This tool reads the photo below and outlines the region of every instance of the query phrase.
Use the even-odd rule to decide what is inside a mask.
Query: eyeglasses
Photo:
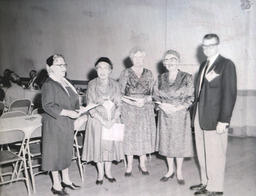
[[[170,57],[172,58],[166,58],[163,60],[164,62],[169,61],[178,61],[178,59],[174,57]]]
[[[202,48],[213,48],[213,47],[218,45],[218,43],[213,44],[205,45],[203,43]]]
[[[66,69],[68,65],[66,64],[54,64],[54,66],[65,67]]]

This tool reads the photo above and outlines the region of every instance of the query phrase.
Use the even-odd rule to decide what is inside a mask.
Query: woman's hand
[[[79,117],[81,115],[77,112],[72,110],[67,110],[63,109],[60,114],[62,116],[66,116],[70,118],[75,119]]]
[[[176,112],[177,110],[176,106],[172,104],[166,103],[161,103],[160,105],[159,103],[159,108],[165,112],[166,114],[170,114]]]
[[[104,120],[102,124],[103,124],[103,126],[107,128],[108,129],[109,129],[113,126],[114,122],[115,121],[110,120],[108,121]]]

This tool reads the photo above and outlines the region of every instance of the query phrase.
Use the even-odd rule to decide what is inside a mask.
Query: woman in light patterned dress
[[[193,80],[191,75],[178,69],[178,65],[180,60],[180,56],[178,52],[173,50],[169,50],[165,53],[163,63],[168,71],[160,75],[154,87],[154,99],[155,99],[159,109],[158,114],[158,119],[157,132],[158,130],[157,148],[160,154],[167,158],[168,171],[160,180],[164,182],[173,177],[174,175],[174,158],[176,158],[177,168],[177,180],[180,185],[185,183],[182,173],[182,166],[184,157],[189,157],[193,156],[192,137],[190,122],[190,115],[188,109],[193,100]]]
[[[139,169],[143,175],[149,175],[145,162],[146,160],[146,154],[155,152],[156,134],[156,128],[154,112],[154,106],[152,102],[152,98],[151,94],[153,86],[154,79],[151,71],[145,68],[144,67],[144,62],[145,52],[139,48],[135,48],[131,50],[130,55],[133,65],[132,67],[126,69],[122,72],[120,76],[119,81],[121,88],[122,97],[121,118],[125,125],[124,144],[124,152],[127,156],[128,163],[126,171],[124,176],[131,176],[132,172],[133,158],[134,155],[138,155],[140,160]]]
[[[111,171],[111,167],[112,161],[119,161],[124,159],[123,146],[121,141],[103,140],[102,137],[102,131],[103,127],[109,128],[113,126],[114,123],[120,122],[120,109],[119,109],[121,98],[120,90],[118,82],[110,78],[113,67],[112,63],[109,58],[105,57],[100,57],[95,64],[98,77],[90,81],[88,85],[87,96],[87,104],[100,104],[95,108],[90,110],[89,114],[86,128],[86,132],[82,157],[83,160],[88,162],[92,161],[97,164],[98,173],[98,177],[96,181],[97,185],[103,185],[104,172],[105,174],[105,178],[111,183],[117,180],[112,176]],[[109,104],[109,107],[105,108],[105,104]]]

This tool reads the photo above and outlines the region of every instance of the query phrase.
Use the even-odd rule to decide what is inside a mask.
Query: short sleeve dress
[[[120,141],[116,141],[102,140],[102,128],[103,126],[99,120],[94,117],[96,113],[102,117],[105,120],[109,119],[109,115],[106,109],[101,105],[100,105],[95,108],[91,110],[89,115],[86,127],[86,131],[82,156],[82,160],[89,162],[91,161],[95,162],[112,161],[119,161],[124,159],[123,147],[123,143]],[[104,100],[108,99],[114,103],[114,105],[111,110],[110,119],[114,119],[116,113],[120,113],[119,107],[120,105],[120,89],[117,81],[113,80],[114,79],[109,79],[109,83],[107,89],[103,86],[99,78],[95,78],[89,82],[88,86],[87,95],[87,103],[102,104]],[[120,122],[120,117],[116,122]]]
[[[171,157],[176,157],[180,158],[185,157],[189,157],[193,156],[192,135],[190,114],[187,108],[191,105],[194,98],[192,93],[194,92],[192,75],[181,71],[179,71],[177,75],[175,80],[172,82],[169,81],[169,72],[164,73],[159,76],[157,81],[154,87],[154,99],[161,102],[166,103],[170,103],[176,105],[183,105],[186,109],[181,110],[174,112],[171,114],[166,114],[161,108],[158,112],[157,139],[157,148],[160,154],[164,156]]]
[[[156,144],[156,128],[154,110],[154,105],[151,101],[146,103],[143,107],[138,107],[122,102],[121,111],[121,117],[122,121],[125,125],[124,144],[124,151],[126,155],[143,155],[155,152]],[[119,80],[122,95],[124,95],[139,98],[143,98],[147,96],[151,95],[154,81],[152,73],[150,70],[144,68],[144,70],[139,78],[131,68],[126,68],[121,74]]]

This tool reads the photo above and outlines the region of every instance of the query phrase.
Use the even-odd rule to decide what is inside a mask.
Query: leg
[[[52,171],[51,174],[52,174],[53,184],[53,188],[56,190],[61,191],[62,189],[62,187],[59,179],[59,175],[58,171]]]
[[[111,170],[112,162],[108,161],[109,162],[105,162],[105,173],[108,178],[113,178],[111,172]]]
[[[71,182],[68,171],[68,168],[67,168],[63,170],[62,171],[62,178],[64,183],[70,185],[72,184],[72,180]]]
[[[167,177],[171,176],[174,172],[173,161],[175,159],[167,157],[166,157],[168,169],[168,171],[165,175],[165,177]]]
[[[147,171],[147,169],[145,163],[146,159],[146,155],[142,155],[139,157],[140,163],[140,167],[143,171]]]
[[[223,184],[224,186],[224,181],[225,165],[226,159],[227,139],[227,132],[226,132],[222,134],[218,134],[215,130],[213,131],[205,131],[205,134],[206,152],[207,167],[208,179],[207,190],[210,191],[219,192],[223,192],[224,189]]]
[[[183,178],[182,171],[182,167],[184,158],[176,158],[177,166],[177,179],[180,180],[185,180]]]
[[[205,160],[205,152],[204,135],[203,131],[200,127],[199,123],[198,110],[195,119],[195,133],[196,151],[199,164],[200,173],[201,179],[201,184],[205,185],[207,184],[207,180]]]
[[[97,180],[100,181],[102,181],[104,176],[104,163],[102,162],[97,162],[98,176]]]
[[[126,173],[131,173],[132,172],[133,162],[133,155],[127,155],[127,160],[128,164],[127,162],[127,168]]]

